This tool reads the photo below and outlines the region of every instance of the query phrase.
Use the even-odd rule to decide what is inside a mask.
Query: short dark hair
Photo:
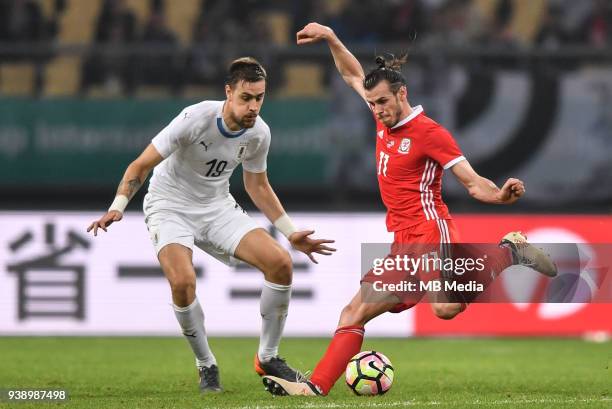
[[[407,60],[407,54],[404,54],[399,57],[390,54],[390,58],[387,59],[382,56],[377,56],[375,60],[378,67],[370,71],[365,77],[363,81],[363,85],[366,90],[370,90],[377,86],[381,81],[385,80],[389,82],[391,91],[395,94],[401,87],[407,85],[406,80],[401,72],[401,67]]]
[[[239,81],[256,82],[262,80],[266,80],[267,76],[266,72],[262,65],[253,57],[243,57],[235,60],[230,64],[226,81],[226,84],[231,86],[233,88]]]

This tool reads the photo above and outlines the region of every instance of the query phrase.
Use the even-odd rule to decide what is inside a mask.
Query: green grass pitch
[[[327,398],[273,397],[263,390],[262,382],[252,369],[252,360],[258,340],[250,338],[211,338],[211,345],[218,359],[225,393],[200,397],[197,388],[197,377],[191,353],[185,340],[181,338],[0,338],[0,388],[66,388],[71,395],[68,403],[0,403],[0,407],[31,408],[220,408],[267,409],[289,407],[309,409],[320,408],[400,408],[404,407],[451,408],[612,408],[612,343],[592,343],[570,339],[367,339],[363,349],[378,349],[390,358],[395,368],[396,381],[387,395],[376,397],[354,397],[341,379]],[[281,351],[290,364],[301,369],[311,369],[328,344],[326,339],[287,339],[281,344]]]

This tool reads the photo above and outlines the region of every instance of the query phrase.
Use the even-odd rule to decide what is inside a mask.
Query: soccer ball
[[[380,352],[372,351],[363,351],[353,357],[349,362],[346,368],[346,382],[348,386],[355,394],[368,396],[375,395],[381,395],[387,392],[391,388],[394,377],[394,370],[389,359]]]

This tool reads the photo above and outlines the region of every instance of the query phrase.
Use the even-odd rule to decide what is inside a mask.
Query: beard
[[[385,118],[380,120],[387,128],[390,128],[394,126],[397,122],[392,118]]]
[[[396,107],[394,111],[387,117],[384,117],[384,119],[379,117],[379,119],[386,127],[391,128],[397,124],[402,118],[401,116],[402,114],[402,109],[400,101],[398,96],[397,95],[395,96],[396,102]]]
[[[249,115],[246,115],[241,118],[233,117],[234,120],[242,129],[251,128],[256,124],[257,115],[252,116],[254,115],[247,114]]]
[[[398,106],[398,108],[392,114],[387,117],[383,118],[379,118],[379,119],[386,127],[391,128],[397,124],[401,119],[401,114],[402,112],[401,107]]]
[[[389,127],[393,127],[394,126],[401,120],[402,110],[400,102],[398,96],[396,95],[397,108],[396,109],[393,118],[393,124]]]

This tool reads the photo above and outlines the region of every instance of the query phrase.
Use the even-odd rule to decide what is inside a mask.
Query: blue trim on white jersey
[[[223,125],[221,117],[217,117],[217,126],[222,135],[228,138],[234,138],[238,137],[242,135],[246,132],[247,129],[245,128],[235,133],[232,133],[226,130]]]

